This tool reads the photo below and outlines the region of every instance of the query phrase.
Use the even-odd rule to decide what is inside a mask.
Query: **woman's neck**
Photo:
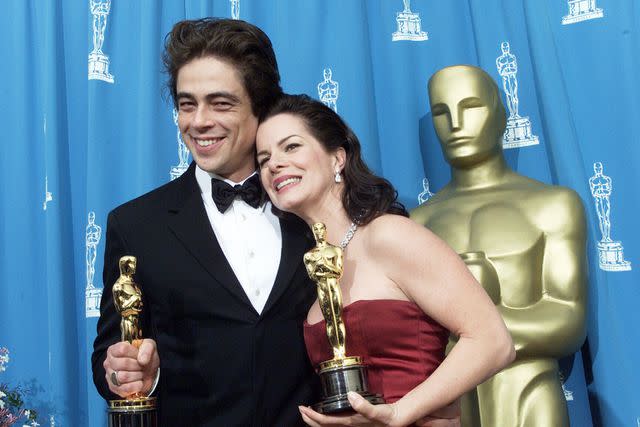
[[[341,242],[350,226],[352,221],[344,208],[340,199],[330,198],[322,203],[318,204],[304,212],[298,214],[311,228],[314,224],[320,222],[325,225],[327,232],[327,241],[332,244],[337,245]]]

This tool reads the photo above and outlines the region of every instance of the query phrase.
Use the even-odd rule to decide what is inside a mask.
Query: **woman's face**
[[[256,137],[257,157],[262,183],[273,203],[281,210],[304,216],[306,212],[317,208],[336,195],[335,189],[337,185],[334,180],[336,170],[341,171],[344,163],[344,150],[340,149],[333,153],[327,152],[323,145],[311,135],[302,119],[292,114],[282,113],[269,118],[259,126]]]

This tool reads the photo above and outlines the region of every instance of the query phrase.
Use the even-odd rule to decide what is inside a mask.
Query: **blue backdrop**
[[[91,383],[89,359],[97,321],[95,308],[103,287],[101,279],[106,214],[114,207],[167,181],[191,160],[182,150],[170,103],[163,91],[165,80],[160,59],[164,36],[177,20],[207,16],[238,17],[262,27],[275,43],[285,91],[312,95],[335,107],[360,137],[369,166],[396,184],[402,201],[411,209],[449,181],[449,169],[443,159],[431,122],[426,85],[430,76],[443,66],[464,63],[482,66],[510,96],[518,98],[519,127],[505,138],[507,162],[517,171],[542,181],[571,187],[581,195],[588,214],[590,288],[588,339],[581,353],[564,362],[565,391],[573,425],[640,426],[640,372],[637,367],[640,338],[639,233],[633,231],[639,206],[638,185],[640,94],[640,8],[636,0],[269,0],[63,0],[4,0],[0,6],[0,91],[0,127],[5,140],[0,156],[0,388],[21,388],[25,408],[36,410],[39,425],[105,426],[104,404]]]

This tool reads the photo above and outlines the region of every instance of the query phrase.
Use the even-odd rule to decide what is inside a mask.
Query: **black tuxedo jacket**
[[[262,313],[258,314],[249,301],[219,246],[206,213],[192,163],[190,167],[180,178],[113,210],[108,218],[103,280],[104,288],[92,361],[94,382],[101,395],[107,399],[117,398],[108,390],[103,364],[108,346],[120,340],[120,316],[115,310],[112,297],[112,286],[119,275],[118,262],[122,255],[135,255],[138,261],[135,279],[143,293],[142,335],[156,339],[160,360],[160,380],[157,390],[160,426],[286,426],[303,424],[296,405],[307,405],[318,400],[318,381],[307,358],[302,331],[303,320],[316,296],[315,287],[308,277],[302,261],[303,253],[312,246],[307,226],[302,222],[281,220],[282,244],[281,262],[273,288]]]

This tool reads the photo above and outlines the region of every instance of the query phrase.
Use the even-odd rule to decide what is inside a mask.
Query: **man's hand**
[[[150,339],[144,339],[138,348],[127,342],[119,342],[109,347],[107,351],[107,355],[103,364],[106,373],[105,377],[110,390],[114,393],[124,398],[136,393],[140,393],[146,395],[151,391],[156,377],[160,362],[155,341]]]

